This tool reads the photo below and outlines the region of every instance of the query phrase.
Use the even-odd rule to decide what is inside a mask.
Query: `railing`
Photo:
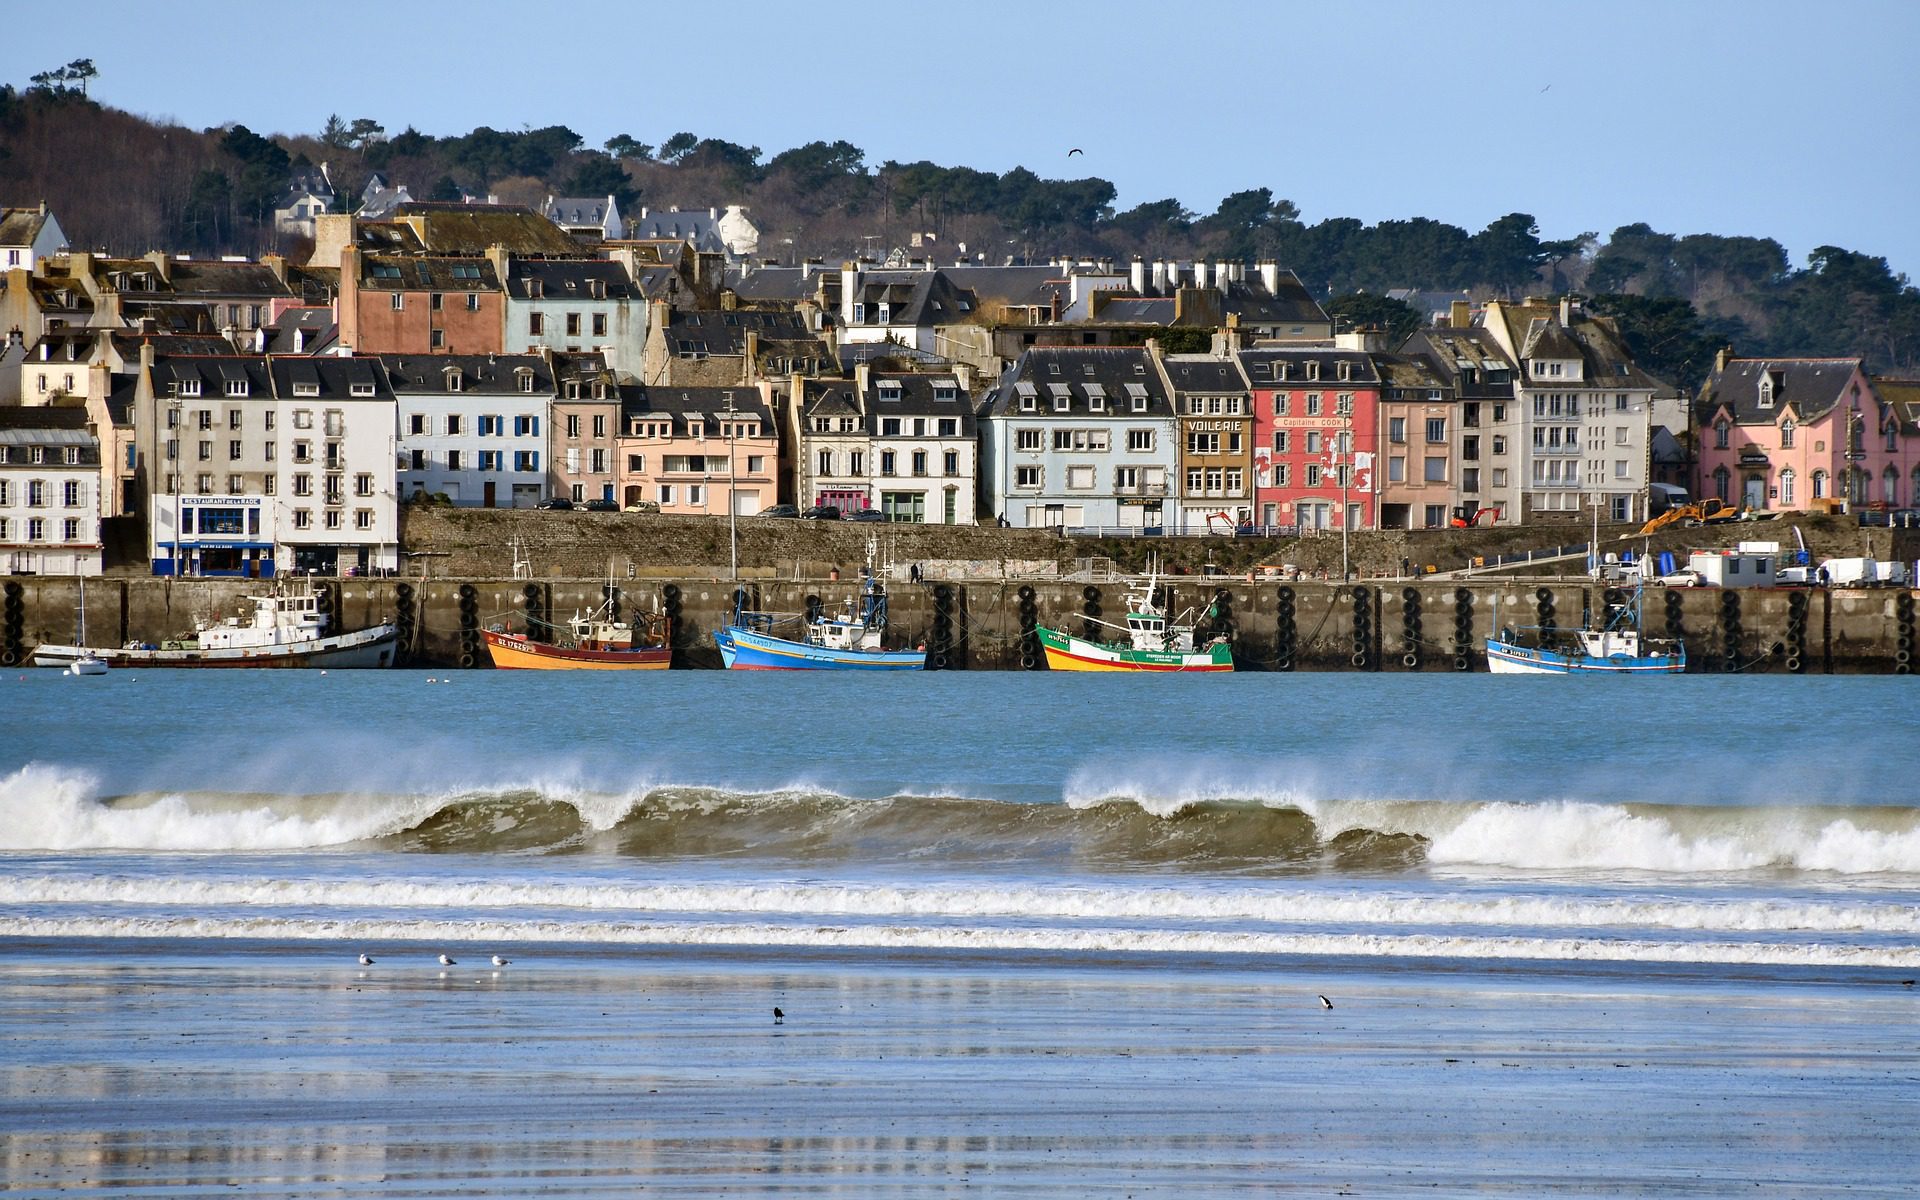
[[[1062,536],[1080,537],[1137,539],[1141,538],[1266,537],[1308,536],[1337,531],[1302,529],[1296,525],[1256,525],[1242,524],[1231,530],[1217,526],[1210,530],[1202,525],[1185,528],[1162,525],[1138,526],[1057,526],[1064,531]]]

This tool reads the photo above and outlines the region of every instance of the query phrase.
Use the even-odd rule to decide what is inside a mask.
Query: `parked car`
[[[560,497],[555,497],[539,502],[535,507],[540,510],[557,511],[571,511],[574,507],[570,500]]]
[[[884,522],[889,520],[881,510],[872,508],[865,508],[853,510],[844,514],[843,519],[848,521],[867,522]]]
[[[642,500],[627,504],[624,511],[631,513],[658,513],[660,509],[659,502]]]
[[[808,509],[801,514],[803,519],[814,520],[841,520],[841,510],[835,505],[818,505]]]
[[[797,518],[801,516],[801,510],[794,504],[777,504],[761,510],[757,515],[764,517],[781,518]]]
[[[595,499],[587,501],[583,506],[584,511],[590,512],[607,513],[619,512],[619,505],[611,499]]]

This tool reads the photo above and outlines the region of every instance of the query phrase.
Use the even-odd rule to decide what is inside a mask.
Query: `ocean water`
[[[125,1190],[157,1179],[302,1194],[599,1194],[642,1184],[692,1194],[1001,1189],[1181,1195],[1253,1185],[1533,1193],[1593,1138],[1583,1176],[1604,1194],[1798,1194],[1818,1179],[1891,1195],[1912,1157],[1886,1116],[1912,1117],[1920,1010],[1906,981],[1920,970],[1920,743],[1906,679],[1688,677],[1650,682],[1437,675],[1268,675],[1140,679],[1054,674],[798,675],[123,671],[87,681],[34,672],[0,677],[0,1030],[0,1186]],[[661,1077],[576,1049],[577,1032],[620,1014]],[[578,1174],[585,1143],[555,1127],[529,1087],[575,1096],[612,1175]],[[424,1056],[432,1072],[416,1079],[342,1041],[334,1001],[353,996],[353,1029]],[[437,1079],[458,1085],[460,1120],[397,1116]],[[1384,1116],[1301,1102],[1362,1079]],[[1777,1119],[1802,1130],[1802,1148],[1772,1160],[1752,1130]],[[1262,1098],[1260,1111],[1203,1119],[1224,1089]],[[637,1132],[601,1108],[661,1096]],[[1498,1140],[1514,1131],[1503,1160],[1460,1152],[1456,1136]],[[271,1116],[242,1125],[216,1098],[254,1096]],[[1717,1143],[1675,1152],[1686,1129],[1724,1126]],[[88,1104],[105,1092],[133,1100],[108,1120]],[[1285,1032],[1247,1021],[1278,1006],[1290,1014]],[[1708,1118],[1697,1102],[1718,1087],[1733,1106]],[[784,997],[796,1020],[773,1027],[765,1014]],[[396,1176],[396,1155],[440,1165]]]

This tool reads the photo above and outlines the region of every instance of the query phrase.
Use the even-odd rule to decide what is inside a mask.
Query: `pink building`
[[[624,507],[654,503],[661,512],[688,515],[754,515],[777,502],[779,436],[762,386],[734,387],[630,387],[621,389],[621,428],[616,452],[617,492]]]
[[[1829,509],[1847,501],[1854,509],[1911,506],[1920,500],[1920,446],[1896,408],[1878,396],[1859,358],[1734,358],[1723,351],[1701,392],[1696,408],[1699,451],[1696,493],[1750,509]]]

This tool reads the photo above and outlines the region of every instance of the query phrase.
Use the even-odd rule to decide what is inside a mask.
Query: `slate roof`
[[[0,410],[0,446],[80,447],[81,462],[77,466],[98,466],[100,462],[99,440],[88,428],[88,414],[86,408],[59,406],[2,406]],[[56,464],[22,463],[16,460],[3,465],[7,467],[26,466],[43,470]]]
[[[562,226],[605,227],[610,197],[551,197],[543,210],[548,219]]]
[[[1417,329],[1402,346],[1401,353],[1423,359],[1453,387],[1461,399],[1502,401],[1512,399],[1517,370],[1491,332],[1479,327],[1460,329],[1444,326]],[[1489,371],[1506,371],[1505,381],[1488,382]],[[1463,374],[1470,370],[1473,374],[1470,380]]]
[[[802,382],[803,395],[799,408],[803,417],[826,416],[860,416],[861,412],[855,383],[851,380],[834,380],[806,379]],[[814,435],[804,420],[802,426],[802,435]]]
[[[862,271],[856,281],[855,303],[865,305],[867,319],[856,325],[889,325],[928,326],[953,323],[966,319],[977,308],[977,299],[972,293],[955,285],[943,272],[919,270],[883,270]],[[888,318],[884,323],[874,319],[876,305],[889,305]]]
[[[1278,273],[1276,290],[1269,294],[1257,277],[1231,282],[1224,288],[1223,312],[1237,316],[1241,325],[1270,325],[1328,323],[1329,317],[1291,270],[1281,269]]]
[[[1102,324],[1118,324],[1172,326],[1176,316],[1176,303],[1172,298],[1120,296],[1104,301],[1094,322]]]
[[[1896,413],[1903,426],[1909,433],[1920,431],[1920,379],[1900,379],[1885,377],[1874,377],[1871,381],[1874,389],[1884,404],[1888,406]]]
[[[717,231],[718,219],[705,210],[660,210],[646,209],[640,216],[626,220],[626,238],[635,240],[666,239],[689,242],[699,251],[725,254],[726,248]]]
[[[534,380],[532,395],[552,396],[555,390],[554,376],[545,359],[538,355],[382,355],[379,360],[395,393],[447,392],[447,368],[458,368],[462,377],[461,393],[506,395],[524,394],[519,381],[523,371],[530,371]]]
[[[1163,359],[1164,370],[1176,396],[1192,394],[1247,393],[1248,387],[1235,360],[1231,358],[1216,358],[1210,355],[1171,355]]]
[[[1377,372],[1386,387],[1396,393],[1420,393],[1417,397],[1411,396],[1403,398],[1426,400],[1426,392],[1441,390],[1444,399],[1451,400],[1456,398],[1449,379],[1441,374],[1431,361],[1422,356],[1405,354],[1373,353],[1372,358]]]
[[[1262,347],[1239,351],[1238,357],[1253,387],[1319,390],[1377,387],[1382,381],[1373,355],[1364,351],[1311,347],[1293,348]],[[1275,368],[1283,364],[1289,368],[1284,380],[1277,375]],[[1309,364],[1318,364],[1318,378],[1309,378]],[[1340,378],[1340,364],[1347,366],[1348,378]]]
[[[385,221],[364,220],[355,224],[355,242],[357,247],[368,253],[415,254],[424,252],[425,246],[412,226]]]
[[[1066,271],[1056,266],[992,266],[956,265],[939,269],[957,286],[971,291],[982,301],[989,301],[1012,307],[1049,307],[1057,301],[1064,306],[1070,293]]]
[[[816,264],[808,267],[791,267],[769,266],[728,268],[725,275],[727,286],[743,299],[760,302],[778,301],[792,303],[811,299],[815,296],[825,269]]]
[[[200,383],[199,400],[215,400],[225,398],[225,386],[229,381],[244,380],[248,385],[248,399],[271,398],[272,394],[267,362],[263,357],[227,354],[218,356],[172,356],[155,360],[152,377],[155,395],[164,397],[178,394],[178,384],[191,381]]]
[[[631,300],[641,295],[624,264],[606,260],[566,259],[516,259],[509,262],[509,295],[515,299],[531,299],[530,282],[539,282],[543,300],[590,299],[590,281],[598,280],[604,289],[604,298],[611,300]]]
[[[331,307],[289,307],[269,330],[266,349],[269,354],[317,354],[327,351],[337,344],[338,330]],[[303,331],[305,335],[304,342],[299,336]]]
[[[282,399],[305,399],[373,401],[392,400],[394,395],[380,361],[373,357],[353,357],[273,356],[268,359],[276,396]],[[295,389],[318,388],[317,392],[303,394]],[[362,388],[361,394],[354,394],[354,387]],[[365,390],[369,385],[373,389],[370,395]]]
[[[34,206],[33,208],[0,208],[0,245],[25,247],[32,245],[51,215]]]
[[[732,407],[740,414],[758,417],[763,437],[775,433],[773,416],[758,388],[682,387],[627,385],[620,388],[622,429],[630,428],[632,418],[665,418],[671,421],[675,436],[690,436],[700,431],[709,436],[719,436],[719,422],[731,396]]]
[[[395,209],[394,220],[413,226],[426,250],[432,254],[481,255],[494,245],[504,246],[511,254],[572,256],[580,254],[580,245],[551,221],[531,209],[517,206],[412,201]]]
[[[704,351],[709,356],[745,354],[745,334],[755,331],[762,340],[818,342],[798,313],[755,310],[688,310],[673,312],[664,331],[668,352],[675,355]]]
[[[867,432],[876,434],[880,431],[879,419],[885,417],[959,418],[959,436],[972,437],[976,426],[974,398],[960,388],[955,375],[935,373],[877,373],[870,376],[867,397]],[[938,436],[933,425],[926,437]],[[951,398],[938,398],[945,393]]]
[[[259,262],[232,262],[194,259],[172,261],[169,270],[171,287],[177,298],[184,300],[213,299],[247,299],[263,301],[291,297],[294,293],[275,273],[271,267]]]
[[[1852,400],[1847,384],[1865,367],[1859,358],[1737,358],[1711,373],[1701,390],[1695,411],[1704,423],[1723,405],[1728,406],[1737,424],[1770,424],[1778,422],[1789,405],[1802,421],[1822,417],[1844,401]],[[1772,407],[1760,406],[1760,383],[1770,375],[1774,381],[1774,397]],[[1871,394],[1863,388],[1859,398],[1864,406]]]
[[[1035,396],[1038,411],[1054,416],[1070,415],[1104,417],[1172,417],[1174,412],[1170,398],[1144,347],[1035,347],[1028,349],[1003,378],[982,409],[981,417],[1020,416],[1022,395]],[[1132,411],[1131,396],[1145,395],[1147,402],[1144,412]],[[1066,396],[1066,408],[1056,408],[1059,396]],[[1103,405],[1099,411],[1092,406],[1096,397]]]
[[[366,255],[361,258],[359,286],[373,290],[500,291],[500,284],[493,263],[485,257],[408,257],[388,255]]]

